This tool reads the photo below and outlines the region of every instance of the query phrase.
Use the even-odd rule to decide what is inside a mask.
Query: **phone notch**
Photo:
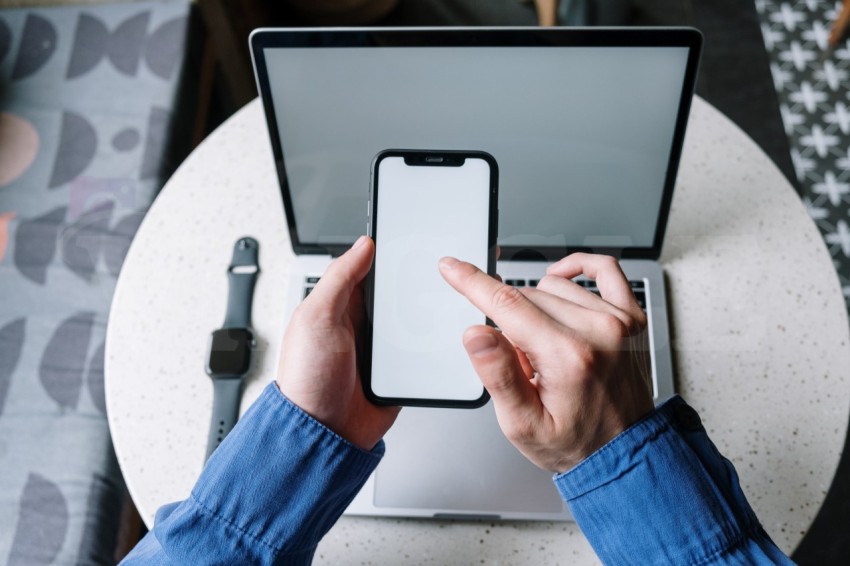
[[[452,154],[434,154],[425,152],[414,155],[408,155],[404,156],[405,164],[409,166],[431,166],[454,167],[460,167],[464,165],[466,157],[462,155]]]

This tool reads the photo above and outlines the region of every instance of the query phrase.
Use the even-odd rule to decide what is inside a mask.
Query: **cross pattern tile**
[[[783,124],[791,146],[791,158],[803,195],[804,204],[823,235],[839,276],[847,305],[850,310],[850,192],[850,42],[846,38],[833,51],[829,51],[828,40],[831,27],[843,7],[840,0],[800,0],[796,1],[756,0],[755,3],[778,97]]]

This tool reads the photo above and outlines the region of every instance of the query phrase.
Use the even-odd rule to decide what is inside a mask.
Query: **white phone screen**
[[[438,262],[442,256],[451,256],[472,263],[486,272],[490,229],[490,165],[484,159],[467,157],[461,166],[407,165],[403,157],[392,156],[379,161],[377,173],[377,200],[373,217],[376,247],[374,283],[371,390],[380,397],[432,400],[473,401],[483,396],[483,387],[472,367],[462,343],[462,335],[468,326],[485,323],[485,316],[445,282],[439,273]]]

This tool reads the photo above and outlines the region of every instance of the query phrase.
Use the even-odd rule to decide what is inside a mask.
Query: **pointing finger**
[[[557,323],[528,300],[518,289],[501,283],[471,264],[451,258],[442,258],[439,265],[442,276],[453,288],[465,297],[503,330],[517,346],[526,351],[532,348],[541,331],[558,327]]]

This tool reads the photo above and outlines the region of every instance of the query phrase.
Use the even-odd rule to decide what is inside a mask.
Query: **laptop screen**
[[[630,40],[621,45],[576,41],[576,30],[562,30],[571,44],[508,41],[509,45],[432,45],[426,38],[411,42],[405,33],[402,47],[393,37],[370,36],[367,42],[350,41],[345,32],[292,32],[287,41],[264,44],[260,60],[255,37],[254,52],[274,144],[286,200],[293,244],[319,249],[351,244],[365,229],[371,159],[382,149],[484,150],[496,157],[499,169],[499,243],[509,256],[536,250],[543,256],[576,249],[659,250],[693,84],[694,46],[680,40],[677,45],[653,45],[665,35],[658,29],[647,46]]]

